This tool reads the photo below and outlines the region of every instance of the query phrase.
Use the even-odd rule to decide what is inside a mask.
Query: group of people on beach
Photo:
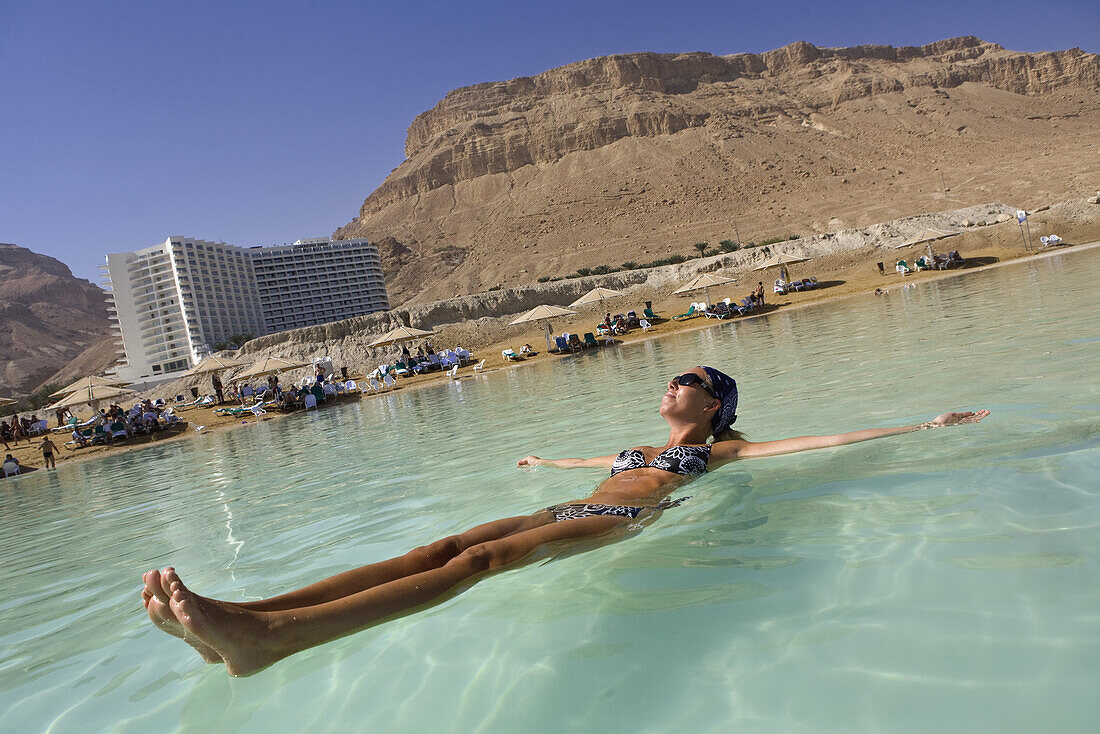
[[[37,415],[21,417],[17,413],[0,423],[0,442],[4,443],[5,449],[10,449],[9,443],[17,443],[21,440],[29,440],[35,435],[41,432],[40,426],[41,422]]]

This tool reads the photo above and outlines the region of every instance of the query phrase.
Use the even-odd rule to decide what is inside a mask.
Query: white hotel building
[[[310,239],[283,246],[246,248],[173,235],[161,244],[138,251],[107,255],[105,280],[109,293],[109,310],[123,361],[114,371],[129,382],[161,380],[178,376],[212,351],[215,344],[240,334],[260,335],[389,309],[379,257],[375,246],[363,239],[351,240]]]

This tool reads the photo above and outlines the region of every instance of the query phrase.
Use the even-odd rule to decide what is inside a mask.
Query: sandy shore
[[[883,250],[833,255],[791,266],[791,278],[816,276],[823,286],[816,290],[777,295],[770,294],[774,272],[762,273],[754,280],[744,278],[726,288],[711,288],[711,302],[728,296],[740,301],[758,281],[764,281],[768,292],[764,314],[735,318],[739,320],[854,297],[872,298],[876,287],[887,291],[890,298],[906,283],[919,285],[938,279],[958,277],[995,267],[1099,246],[1100,223],[1081,228],[1074,240],[1086,243],[1037,252],[1025,252],[1012,228],[1004,224],[958,235],[935,248],[937,252],[958,249],[967,260],[963,268],[944,271],[925,271],[902,277],[893,270],[894,261],[885,262],[886,274],[880,274],[876,263],[883,257]],[[650,332],[635,330],[618,338],[622,345],[720,325],[727,322],[699,317],[677,322],[670,317],[685,312],[692,301],[703,300],[700,293],[693,298],[641,292],[591,307],[571,317],[554,320],[554,331],[592,332],[604,312],[641,311],[644,300],[652,300],[654,310],[661,318]],[[179,412],[189,426],[172,434],[131,439],[120,444],[71,449],[61,447],[70,437],[65,434],[50,434],[60,450],[55,454],[59,466],[199,436],[198,426],[206,433],[240,428],[260,422],[292,418],[303,411],[284,414],[274,411],[262,416],[225,416],[213,414],[213,408],[192,408]],[[508,346],[518,351],[523,342],[514,339],[481,344],[474,349],[475,361],[486,360],[481,375],[563,357],[545,351],[545,336],[537,323],[526,340],[539,353],[520,362],[504,361],[500,352]],[[30,471],[42,467],[42,456],[37,448],[40,439],[15,443],[9,449]],[[415,389],[451,379],[438,372],[399,379],[397,390]],[[321,410],[358,400],[378,399],[380,392],[343,396],[322,406]],[[898,251],[897,257],[912,260],[921,248]],[[459,379],[469,379],[474,375],[471,365],[459,369]],[[350,377],[358,380],[363,376],[352,371]]]

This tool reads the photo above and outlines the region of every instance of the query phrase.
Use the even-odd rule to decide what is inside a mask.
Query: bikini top
[[[648,467],[688,476],[700,476],[706,472],[711,452],[711,445],[683,445],[671,447],[662,452],[647,464],[643,452],[637,449],[628,449],[621,452],[614,461],[611,470],[610,476],[629,470]]]

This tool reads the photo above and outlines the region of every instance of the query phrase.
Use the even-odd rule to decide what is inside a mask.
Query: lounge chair
[[[896,271],[904,276],[910,274],[912,270],[904,259],[896,263]]]
[[[304,405],[306,412],[310,409],[318,409],[318,404],[317,397],[311,393],[305,396],[304,401]]]
[[[110,435],[107,430],[101,425],[96,425],[93,429],[91,440],[91,444],[105,444],[109,439]]]
[[[698,315],[696,312],[696,304],[692,303],[689,309],[684,313],[673,317],[673,320],[683,320],[691,318]]]
[[[3,464],[3,470],[5,478],[8,477],[18,475],[20,474],[20,465],[12,461],[5,461]]]
[[[773,293],[783,295],[788,294],[789,284],[781,278],[779,278],[774,281],[773,289]]]
[[[391,388],[396,386],[396,380],[392,374],[386,374],[383,378],[383,382],[386,387]]]
[[[723,302],[719,302],[713,306],[706,309],[704,312],[705,318],[715,318],[722,320],[730,315],[730,310],[728,305]]]
[[[393,373],[399,376],[409,376],[411,372],[405,362],[397,362],[394,366]]]
[[[522,361],[523,357],[510,348],[502,350],[502,358],[508,361]]]
[[[347,380],[344,384],[344,389],[348,394],[357,393],[361,393],[361,390],[356,382],[352,380]]]
[[[324,383],[323,388],[322,388],[326,399],[335,398],[337,394],[337,390],[336,386],[332,383]]]
[[[659,318],[652,309],[647,307],[643,311],[644,316],[648,319],[659,320]]]
[[[599,343],[592,332],[588,332],[584,334],[584,345],[587,347],[599,347]]]
[[[470,351],[460,347],[457,347],[454,351],[457,356],[459,360],[459,365],[464,365],[472,360],[472,356]]]
[[[556,351],[559,353],[563,353],[569,349],[566,337],[564,336],[555,336],[554,340],[556,347]]]
[[[373,391],[381,391],[382,385],[378,381],[373,378],[368,378],[368,388]]]
[[[928,270],[932,270],[932,264],[929,258],[925,256],[922,256],[915,261],[915,266],[918,271]]]
[[[130,436],[124,423],[116,421],[110,425],[110,435],[112,439],[119,438],[126,438]]]

